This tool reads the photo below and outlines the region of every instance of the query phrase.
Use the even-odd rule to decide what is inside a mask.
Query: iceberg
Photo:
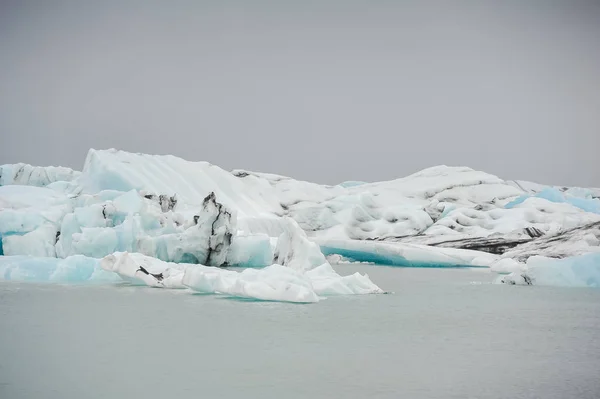
[[[0,186],[11,185],[20,185],[44,187],[57,182],[69,182],[79,177],[80,172],[64,167],[56,167],[52,166],[46,167],[33,166],[28,164],[20,163],[18,164],[10,164],[0,165]]]
[[[406,267],[434,267],[438,268],[447,267],[451,268],[460,267],[488,267],[499,259],[497,255],[475,251],[459,249],[433,247],[422,245],[402,243],[393,243],[370,241],[344,240],[332,240],[316,239],[315,242],[319,244],[322,252],[325,256],[338,255],[356,262]]]
[[[600,288],[600,252],[582,255],[560,259],[556,259],[540,256],[534,256],[528,259],[526,265],[520,265],[508,275],[499,278],[499,282],[514,285],[531,285],[552,286],[575,287],[585,287]]]
[[[312,303],[328,296],[384,292],[365,275],[339,276],[327,259],[405,267],[485,267],[502,274],[524,273],[541,256],[566,259],[600,252],[600,189],[551,187],[523,181],[505,181],[494,175],[464,167],[434,166],[403,178],[380,182],[349,181],[331,186],[296,180],[285,176],[241,170],[229,172],[205,162],[191,162],[169,155],[150,155],[114,150],[89,150],[81,173],[67,168],[38,167],[22,164],[0,166],[0,251],[4,280],[82,282],[106,279],[163,288],[173,288],[252,299]],[[547,281],[539,271],[533,282]],[[593,270],[590,262],[583,262],[581,267]]]
[[[194,264],[179,264],[166,262],[140,254],[116,253],[103,258],[100,262],[102,269],[108,272],[114,272],[130,283],[162,288],[189,288],[196,292],[207,294],[218,294],[233,297],[259,300],[304,303],[314,303],[325,297],[339,295],[362,294],[376,294],[384,292],[369,280],[368,276],[356,273],[350,276],[339,276],[327,262],[306,272],[299,271],[292,268],[276,264],[259,269],[250,268],[240,271]]]
[[[515,206],[521,204],[530,198],[541,198],[554,203],[567,203],[584,211],[593,213],[600,214],[600,199],[593,197],[593,191],[588,189],[574,188],[569,189],[563,192],[556,188],[547,187],[532,195],[530,194],[522,195],[505,205],[507,209],[513,208]]]
[[[269,187],[263,185],[246,184],[234,175],[214,165],[204,162],[191,162],[169,155],[162,156],[130,153],[116,150],[99,151],[92,149],[88,153],[79,182],[83,193],[94,194],[107,190],[128,191],[133,190],[169,196],[176,194],[178,200],[189,205],[201,205],[203,199],[213,192],[226,207],[235,211],[241,216],[261,216],[281,208],[273,196],[265,195],[263,191]]]
[[[311,303],[318,302],[319,298],[308,279],[295,270],[275,264],[262,269],[247,269],[241,272],[207,268],[200,266],[196,266],[186,269],[183,279],[183,284],[198,292],[205,293],[217,293],[240,298],[246,298],[267,301],[277,301],[303,303]]]
[[[89,258],[81,255],[76,255],[64,259],[45,257],[21,256],[0,256],[0,280],[11,281],[23,281],[43,283],[45,282],[66,283],[100,283],[115,282],[120,280],[116,274],[106,272],[100,268],[100,259]]]
[[[27,255],[52,257],[56,256],[54,247],[62,218],[71,210],[68,200],[64,195],[47,188],[31,187],[14,185],[16,186],[0,186],[0,238],[3,255]]]

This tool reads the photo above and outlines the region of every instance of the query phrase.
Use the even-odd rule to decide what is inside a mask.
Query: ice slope
[[[327,186],[321,186],[280,176],[242,171],[235,172],[241,179],[259,184],[260,180],[266,180],[273,189],[284,209],[284,214],[294,218],[309,235],[316,237],[346,239],[385,239],[410,236],[424,232],[438,220],[457,207],[473,208],[482,206],[489,209],[503,206],[508,200],[523,194],[523,191],[507,184],[496,176],[466,168],[439,166],[421,171],[405,178],[385,182]]]
[[[594,198],[591,190],[581,189],[572,189],[562,192],[555,188],[544,188],[544,189],[534,194],[533,197],[541,198],[554,203],[567,203],[584,211],[593,213],[600,214],[600,199]],[[522,203],[532,197],[532,195],[527,194],[518,197],[504,206],[509,209]]]
[[[563,187],[559,186],[550,186],[522,180],[507,180],[507,183],[521,190],[525,193],[530,195],[534,195],[548,189],[556,190],[573,195],[577,197],[600,198],[600,188]]]
[[[237,212],[240,217],[269,216],[273,213],[281,210],[279,203],[265,185],[244,184],[241,180],[225,170],[205,162],[191,162],[169,155],[154,155],[138,154],[115,150],[97,150],[91,149],[87,156],[81,177],[79,181],[84,193],[93,194],[106,190],[128,191],[135,190],[160,195],[176,195],[178,201],[189,206],[199,206],[209,193],[213,192],[225,206]]]
[[[449,212],[424,232],[427,236],[441,238],[445,236],[450,236],[454,238],[467,237],[486,237],[493,234],[529,236],[525,229],[535,229],[542,234],[556,234],[565,229],[570,229],[596,221],[600,221],[600,217],[589,212],[582,212],[580,208],[576,207],[569,203],[559,203],[539,197],[528,197],[519,202],[512,201],[510,206],[485,208],[480,206],[472,208],[460,207]],[[433,238],[429,243],[435,242]]]
[[[274,174],[253,172],[242,170],[235,170],[231,173],[247,185],[262,188],[276,198],[282,208],[280,212],[287,211],[290,207],[301,206],[308,204],[325,201],[346,193],[345,187],[337,186],[332,186],[322,185],[310,182],[296,180],[289,177]]]
[[[533,256],[544,256],[556,258],[565,258],[592,252],[600,252],[600,220],[574,228],[562,231],[556,234],[543,236],[529,241],[508,250],[502,254],[502,257],[513,259],[523,262]]]
[[[52,183],[64,181],[67,182],[75,180],[81,173],[65,167],[56,167],[52,166],[46,167],[33,166],[28,164],[19,163],[17,164],[10,164],[0,165],[0,186],[11,185],[27,185],[31,186],[44,187]]]

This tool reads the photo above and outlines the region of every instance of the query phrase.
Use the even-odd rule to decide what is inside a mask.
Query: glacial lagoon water
[[[89,398],[429,398],[600,398],[600,290],[588,289],[492,285],[493,275],[486,269],[422,269],[356,265],[335,265],[339,273],[365,272],[392,295],[338,297],[310,305],[237,300],[211,295],[193,295],[188,292],[125,286],[89,286],[0,283],[0,398]]]

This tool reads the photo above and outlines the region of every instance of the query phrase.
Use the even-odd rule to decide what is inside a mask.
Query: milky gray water
[[[339,265],[335,268],[343,274],[365,270],[384,289],[395,291],[393,295],[332,298],[310,305],[244,301],[158,289],[121,286],[68,286],[0,283],[0,399],[32,398],[316,398],[600,398],[600,290],[491,285],[492,275],[487,271],[463,269],[407,269],[369,266]]]

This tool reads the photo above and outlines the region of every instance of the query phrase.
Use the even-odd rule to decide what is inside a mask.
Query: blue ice
[[[359,249],[351,249],[327,245],[321,245],[320,248],[324,256],[333,255],[340,255],[353,261],[362,262],[368,262],[381,265],[405,267],[430,268],[452,268],[475,267],[472,264],[435,261],[430,262],[422,260],[410,259],[392,252],[385,252],[380,249],[371,251],[363,251]]]
[[[532,196],[530,195],[523,195],[505,205],[505,208],[510,209],[522,203],[532,197],[545,199],[551,202],[558,203],[568,203],[587,212],[600,214],[600,200],[587,197],[580,197],[566,194],[555,188],[548,187]]]
[[[0,257],[0,279],[18,281],[41,282],[60,282],[64,283],[71,282],[108,281],[119,281],[120,279],[116,274],[102,270],[99,265],[100,260],[79,255],[75,255],[64,259],[44,257],[18,256],[4,256]]]
[[[543,285],[563,286],[586,287],[600,287],[600,253],[590,253],[588,254],[560,259],[553,259],[538,257],[530,258],[527,264],[535,278],[536,284]]]

